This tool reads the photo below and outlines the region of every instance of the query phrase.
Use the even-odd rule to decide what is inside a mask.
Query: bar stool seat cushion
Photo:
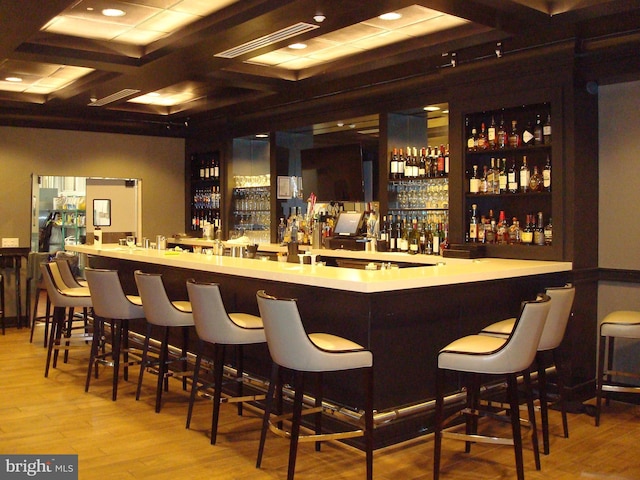
[[[606,316],[601,323],[600,331],[602,336],[607,336],[623,338],[640,338],[640,311],[614,311]]]
[[[510,335],[512,331],[515,324],[516,318],[512,317],[501,321],[496,322],[483,329],[482,332],[484,334],[491,335],[495,335],[506,336]]]
[[[228,315],[231,320],[238,326],[242,328],[249,329],[263,329],[263,324],[262,319],[258,316],[250,314],[244,313],[229,313]],[[261,336],[263,341],[265,341],[264,336],[264,331],[256,333]]]
[[[512,369],[510,359],[510,355],[501,355],[505,358],[500,358],[502,348],[507,342],[507,338],[501,338],[485,335],[469,335],[456,340],[445,347],[440,351],[438,358],[438,367],[444,369],[477,373],[502,374],[511,373]]]
[[[364,347],[348,339],[334,335],[325,333],[313,333],[308,335],[309,339],[319,348],[330,352],[352,351],[364,350]]]
[[[142,300],[140,296],[136,295],[126,295],[126,298],[132,303],[139,306],[142,306]]]
[[[174,307],[182,312],[187,313],[192,313],[192,307],[190,302],[188,301],[173,301],[170,303],[172,303]],[[186,325],[193,325],[193,322],[185,324]]]

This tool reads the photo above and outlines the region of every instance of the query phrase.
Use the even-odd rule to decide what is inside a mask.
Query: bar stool
[[[168,377],[174,373],[169,371],[169,364],[178,361],[182,362],[182,371],[186,372],[186,365],[189,327],[194,326],[191,304],[187,301],[170,301],[163,283],[161,274],[144,273],[138,270],[134,272],[134,277],[142,303],[145,316],[147,323],[147,327],[135,400],[139,400],[140,396],[144,372],[148,367],[157,367],[158,373],[155,410],[160,413],[163,385],[168,386]],[[183,335],[183,344],[180,357],[172,360],[169,355],[169,329],[176,327],[181,328]],[[149,346],[152,330],[154,325],[162,328],[162,336],[158,360],[149,359]],[[186,379],[183,375],[183,389],[186,389]]]
[[[50,262],[40,266],[51,303],[54,307],[45,370],[45,377],[48,377],[51,360],[53,355],[53,369],[57,366],[58,353],[60,349],[65,350],[65,355],[72,348],[88,348],[93,336],[87,333],[88,311],[92,304],[89,289],[85,287],[70,288],[65,285],[55,262]],[[79,335],[73,335],[73,318],[65,319],[66,308],[70,310],[77,307],[83,308],[85,313],[83,333]],[[65,338],[63,346],[62,343],[63,335]]]
[[[442,439],[449,438],[465,441],[468,453],[471,442],[514,445],[514,450],[518,480],[524,480],[524,472],[517,386],[517,374],[529,368],[534,359],[550,307],[550,298],[546,295],[540,295],[535,301],[523,302],[520,313],[516,321],[512,332],[508,338],[502,338],[486,335],[470,335],[456,340],[439,351],[436,379],[436,397],[434,447],[434,480],[439,480]],[[480,375],[493,375],[506,376],[510,408],[507,410],[512,429],[512,438],[500,438],[477,435],[478,416],[501,417],[494,412],[485,412],[479,408],[478,394],[480,383]],[[467,406],[460,411],[466,418],[466,433],[460,433],[445,431],[444,404],[445,375],[447,371],[463,372],[471,375],[470,388],[467,389]],[[532,439],[536,468],[540,469],[536,427],[531,395],[528,391],[527,401],[532,432]]]
[[[87,393],[94,368],[96,379],[98,375],[98,364],[105,365],[113,367],[113,374],[112,401],[117,400],[117,394],[121,354],[124,365],[124,380],[128,380],[128,367],[141,363],[137,361],[129,361],[129,320],[145,318],[140,296],[125,295],[117,271],[111,270],[86,268],[85,273],[92,299],[94,315],[94,334],[85,387]],[[111,351],[105,351],[106,324],[110,327],[111,345]],[[98,352],[102,346],[102,352]]]
[[[48,296],[40,267],[41,264],[49,261],[49,253],[30,252],[28,258],[28,262],[27,297],[27,311],[31,313],[31,322],[30,343],[32,343],[36,325],[44,323],[43,347],[46,348],[48,339],[49,327],[51,319],[51,302]],[[40,299],[43,293],[46,299],[45,311],[45,315],[38,315],[38,311]],[[35,290],[33,310],[30,307],[32,290]]]
[[[212,283],[198,283],[194,280],[187,280],[187,286],[188,294],[192,307],[195,326],[199,339],[197,357],[192,382],[192,387],[186,424],[187,429],[190,425],[194,401],[197,393],[203,353],[205,343],[214,344],[214,387],[211,444],[216,443],[220,404],[223,400],[228,403],[238,403],[238,415],[242,415],[242,402],[249,401],[263,400],[265,395],[243,396],[243,345],[265,343],[266,341],[262,320],[259,316],[243,313],[227,313],[225,309],[218,284]],[[225,351],[227,346],[237,346],[237,359],[235,383],[237,383],[237,396],[222,399],[223,377]],[[203,385],[203,389],[212,385]]]
[[[595,425],[599,427],[603,392],[611,392],[632,393],[636,394],[640,393],[640,387],[613,381],[613,376],[640,379],[640,374],[627,371],[613,370],[615,338],[640,339],[640,311],[615,311],[608,314],[600,324],[600,331],[598,361],[596,406]],[[609,399],[605,393],[606,404],[608,405]]]
[[[568,322],[571,315],[575,292],[575,288],[570,285],[548,288],[544,291],[550,298],[551,306],[549,312],[536,353],[536,361],[538,372],[538,384],[543,437],[543,454],[549,454],[549,444],[548,401],[546,373],[547,358],[551,353],[551,365],[555,366],[564,437],[569,438],[565,393],[562,368],[559,357],[558,348],[563,340]],[[515,323],[515,318],[511,318],[489,325],[479,333],[484,334],[508,337],[513,330]],[[525,374],[527,381],[530,377],[528,369]]]
[[[258,305],[263,322],[269,351],[273,362],[264,415],[256,467],[260,467],[266,438],[267,428],[283,437],[290,436],[290,446],[287,479],[293,480],[298,446],[299,441],[316,441],[316,450],[320,449],[320,440],[353,438],[359,436],[364,436],[366,457],[366,479],[373,479],[373,354],[356,343],[338,336],[324,333],[306,334],[295,300],[272,297],[262,290],[257,293]],[[365,394],[364,419],[364,427],[356,430],[325,434],[321,433],[322,397],[319,393],[315,399],[315,407],[302,411],[305,373],[318,373],[320,382],[322,373],[348,370],[362,369],[364,374]],[[280,392],[280,367],[293,371],[295,393],[290,434],[278,428],[276,424],[291,416],[280,416],[271,421],[270,416],[277,383]],[[307,413],[315,414],[315,435],[300,435],[301,416]]]

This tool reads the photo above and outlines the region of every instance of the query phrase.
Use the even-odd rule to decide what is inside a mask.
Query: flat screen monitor
[[[334,236],[354,236],[358,235],[361,229],[363,220],[363,212],[341,212],[339,215],[334,228]]]

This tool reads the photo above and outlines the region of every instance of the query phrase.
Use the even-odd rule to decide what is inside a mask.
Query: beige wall
[[[130,178],[142,179],[142,236],[153,237],[158,234],[168,235],[185,230],[184,214],[185,184],[184,163],[185,149],[184,140],[178,139],[102,133],[8,127],[0,127],[0,176],[2,183],[0,190],[0,237],[19,237],[21,246],[28,246],[30,233],[31,174],[42,175]]]

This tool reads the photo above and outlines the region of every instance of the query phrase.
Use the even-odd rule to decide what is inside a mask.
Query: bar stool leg
[[[214,445],[217,439],[217,431],[220,408],[224,366],[225,351],[226,349],[225,345],[221,345],[215,344],[214,348],[215,352],[214,371],[214,387],[213,410],[211,428],[211,444]]]
[[[149,343],[152,331],[151,324],[147,324],[147,330],[143,346],[143,351],[141,361],[141,365],[138,379],[138,383],[136,393],[136,400],[139,400],[140,396],[144,373],[149,363],[148,359],[148,355]]]
[[[239,397],[243,396],[244,384],[243,385],[244,364],[243,345],[236,345],[236,361],[237,383],[238,388],[237,390],[237,394]],[[238,416],[242,416],[243,410],[243,402],[237,402],[237,412]]]
[[[314,416],[315,424],[315,433],[319,435],[322,430],[322,410],[321,410],[323,399],[323,375],[321,371],[316,374],[316,389],[315,402],[314,407],[320,409]],[[315,450],[320,451],[322,442],[318,441],[315,444]]]
[[[569,438],[568,420],[566,406],[566,392],[563,377],[564,369],[563,369],[560,356],[557,350],[552,351],[553,362],[556,368],[556,382],[558,390],[563,428],[564,438]]]
[[[507,385],[510,407],[510,411],[514,449],[517,474],[517,480],[524,480],[524,466],[522,448],[522,441],[519,414],[519,406],[517,386],[517,379],[515,374],[507,374]]]
[[[596,382],[597,382],[596,397],[596,403],[595,426],[599,426],[600,421],[600,417],[602,394],[603,390],[602,390],[604,378],[604,365],[607,360],[605,358],[607,338],[608,337],[600,336],[598,359],[597,377]]]
[[[435,424],[434,433],[434,450],[433,473],[433,480],[439,480],[442,444],[442,431],[444,419],[443,398],[443,394],[445,375],[443,370],[437,368],[436,375],[436,391],[435,416],[434,420]]]
[[[155,413],[159,413],[161,408],[162,392],[164,383],[166,388],[166,375],[168,367],[167,365],[168,355],[168,351],[169,331],[168,327],[164,327],[164,331],[160,348],[160,352],[158,368],[158,375],[156,393]]]
[[[117,319],[113,319],[111,324],[112,346],[113,373],[112,390],[112,401],[116,401],[117,397],[119,373],[121,348],[122,334],[122,328],[121,321]]]
[[[103,319],[96,316],[94,319],[93,341],[91,346],[90,355],[86,380],[85,385],[85,392],[89,391],[90,382],[93,371],[95,366],[97,366],[96,361],[96,356],[97,358],[102,329]]]
[[[531,430],[531,437],[533,450],[536,469],[540,471],[541,467],[539,449],[539,444],[537,432],[537,427],[533,397],[533,392],[530,371],[528,368],[523,374],[524,380],[527,407],[529,418],[529,422]]]
[[[279,383],[279,367],[274,361],[272,365],[270,381],[267,393],[264,413],[258,452],[256,464],[256,468],[260,468],[263,455],[267,431],[269,424],[271,411],[273,407],[273,403],[277,384]]]
[[[374,429],[373,406],[374,402],[373,398],[374,386],[374,374],[373,367],[366,369],[364,383],[365,381],[365,394],[366,398],[365,403],[365,435],[366,463],[366,476],[367,480],[373,480],[373,460],[374,438]]]
[[[196,358],[192,380],[192,387],[190,395],[189,405],[188,410],[186,424],[186,429],[189,429],[195,400],[197,394],[198,386],[199,376],[204,348],[204,342],[200,339],[198,339],[198,342]]]
[[[304,376],[305,378],[304,372],[294,371],[294,381],[293,381],[295,390],[292,421],[291,432],[289,458],[287,480],[293,480],[294,476],[301,420],[302,412],[302,406],[304,390]]]

